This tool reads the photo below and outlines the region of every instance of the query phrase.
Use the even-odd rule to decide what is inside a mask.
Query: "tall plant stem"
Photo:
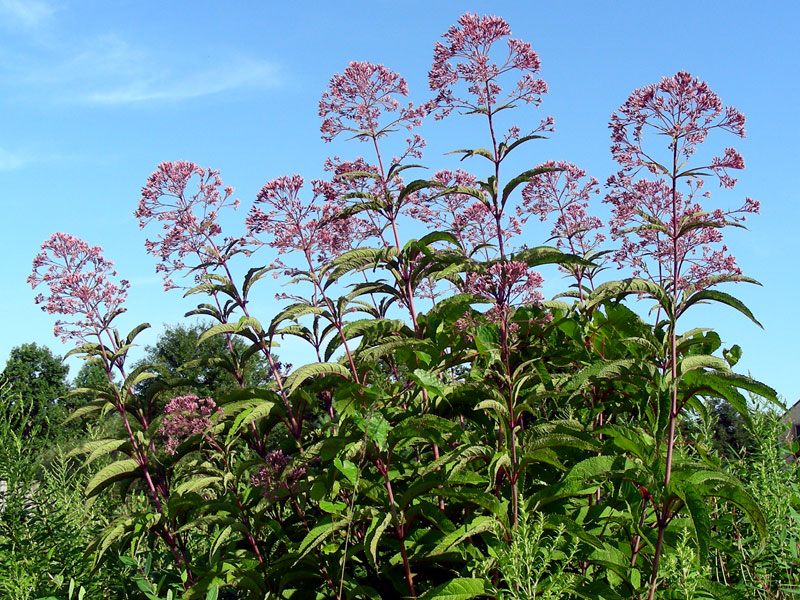
[[[377,466],[383,476],[391,511],[395,522],[395,529],[396,535],[400,544],[401,555],[403,562],[406,580],[409,589],[410,597],[414,600],[417,598],[414,587],[413,580],[404,540],[404,525],[397,510],[391,482],[388,476],[388,465],[384,464],[381,460]]]
[[[312,283],[315,289],[320,296],[330,312],[332,322],[338,333],[342,341],[342,345],[345,351],[354,381],[359,382],[359,374],[351,351],[344,333],[343,324],[341,317],[336,310],[320,283],[314,267],[312,258],[307,248],[305,248],[304,253],[311,275]]]
[[[508,393],[509,427],[508,442],[511,459],[511,466],[509,476],[512,494],[512,505],[513,529],[517,530],[519,514],[519,502],[516,437],[516,419],[513,386],[510,380],[511,376],[508,313],[510,309],[508,298],[504,297],[497,300],[502,316],[500,320],[500,336],[503,367],[509,380]],[[495,225],[502,270],[501,276],[504,281],[506,277],[506,256],[502,224],[504,205],[502,201],[498,196],[499,192],[500,164],[503,160],[499,155],[499,150],[493,120],[493,111],[491,105],[487,99],[486,111],[492,146],[494,170],[494,199],[493,214]],[[491,97],[487,80],[485,87],[487,98]]]
[[[671,376],[669,420],[665,466],[664,488],[665,496],[670,484],[675,440],[675,432],[678,409],[678,376],[677,353],[677,309],[680,269],[680,262],[678,254],[678,212],[677,199],[678,147],[678,140],[673,138],[673,167],[671,177],[671,195],[672,221],[670,230],[672,239],[672,279],[670,292],[672,296],[673,308],[670,318],[669,336],[670,348],[670,372]],[[669,522],[669,512],[670,502],[668,498],[665,502],[661,516],[658,521],[658,535],[654,554],[651,581],[648,600],[653,600],[658,586],[658,572],[660,560],[663,549],[663,539],[666,528]]]
[[[102,332],[106,333],[110,340],[111,348],[115,353],[118,349],[115,340],[108,329],[100,330],[95,327],[95,334],[98,340],[108,382],[113,387],[116,401],[116,409],[122,419],[128,440],[135,455],[135,459],[142,471],[149,494],[157,511],[164,519],[161,532],[157,534],[169,548],[179,566],[186,571],[187,578],[183,589],[188,589],[194,582],[194,576],[191,570],[187,548],[180,536],[169,527],[169,521],[159,494],[159,485],[154,481],[148,465],[146,450],[142,448],[133,432],[124,402],[117,388],[113,384],[113,377],[112,370],[116,366],[124,382],[126,377],[122,362],[118,359],[112,362],[102,341]],[[169,496],[166,484],[162,480],[161,491],[165,499]],[[129,388],[128,392],[133,396],[133,390]]]

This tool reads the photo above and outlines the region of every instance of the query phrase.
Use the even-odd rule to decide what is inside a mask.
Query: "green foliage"
[[[279,227],[272,245],[294,266],[275,264],[299,293],[271,319],[258,316],[250,293],[273,267],[230,268],[233,261],[253,254],[242,236],[218,241],[210,207],[216,175],[201,170],[210,188],[187,200],[185,180],[169,182],[168,203],[140,210],[148,214],[178,202],[205,202],[202,225],[188,218],[173,224],[181,241],[179,266],[192,259],[184,249],[194,247],[196,285],[185,295],[206,297],[192,313],[212,318],[201,326],[170,326],[132,369],[125,362],[142,324],[123,338],[105,317],[73,352],[88,361],[71,396],[85,399],[70,418],[86,420],[88,436],[49,466],[25,456],[22,432],[43,409],[31,393],[21,392],[5,405],[10,425],[0,431],[7,443],[6,476],[19,489],[0,552],[18,557],[24,545],[40,544],[42,531],[59,532],[58,578],[151,600],[221,598],[468,600],[481,597],[567,599],[783,597],[797,588],[798,537],[784,526],[798,519],[796,466],[785,461],[775,419],[749,405],[747,393],[777,401],[770,387],[734,371],[742,349],[723,349],[719,335],[707,327],[683,331],[681,317],[696,304],[720,302],[758,323],[743,303],[716,286],[746,277],[722,275],[680,286],[681,260],[674,254],[691,231],[736,223],[705,222],[704,213],[685,216],[672,245],[672,279],[628,277],[594,284],[605,252],[544,247],[510,248],[506,227],[521,187],[563,168],[545,165],[502,178],[500,165],[535,134],[497,142],[494,118],[515,106],[488,104],[467,111],[488,119],[491,147],[456,151],[464,158],[484,158],[494,168],[469,186],[400,179],[399,172],[419,166],[392,162],[384,173],[378,142],[391,130],[348,129],[358,138],[374,142],[381,168],[337,174],[342,212],[295,207],[295,189],[274,203],[262,227]],[[471,242],[460,225],[401,242],[399,217],[426,193],[435,199],[466,195],[485,216]],[[556,301],[536,301],[533,268],[551,265],[575,277],[577,283]],[[374,228],[366,238],[377,247],[322,248],[336,234],[326,229],[357,215]],[[8,575],[39,593],[55,564],[14,562]],[[310,361],[295,368],[280,364],[274,350],[285,335],[304,341]],[[642,231],[666,236],[669,227],[642,212]],[[58,506],[37,508],[44,486],[51,486]],[[123,583],[98,576],[107,571],[130,575]],[[85,501],[78,509],[74,491],[80,483]],[[277,184],[265,187],[259,201],[266,203]],[[84,525],[96,509],[98,529]],[[43,432],[40,418],[25,435]],[[180,268],[163,255],[167,271]],[[639,300],[653,310],[640,316]],[[556,239],[571,243],[576,231]]]
[[[580,542],[578,537],[569,538],[564,525],[546,528],[547,523],[543,514],[536,517],[526,515],[521,518],[519,528],[513,533],[510,544],[506,547],[502,545],[496,550],[497,571],[500,590],[497,597],[504,600],[525,600],[537,598],[541,600],[559,600],[574,597],[580,585],[579,566],[576,561]]]
[[[25,434],[29,434],[32,427],[40,428],[39,435],[58,436],[58,426],[75,407],[75,403],[65,398],[68,388],[67,375],[70,368],[63,363],[60,357],[53,355],[49,348],[32,343],[22,345],[12,349],[6,362],[2,375],[9,384],[12,395],[20,398],[28,407],[27,412],[28,416]]]
[[[112,566],[101,573],[93,573],[91,559],[85,553],[93,538],[98,535],[106,517],[113,509],[113,502],[102,501],[91,505],[85,505],[83,491],[90,473],[76,468],[76,462],[62,449],[41,445],[47,438],[44,421],[36,418],[33,408],[14,393],[12,387],[6,383],[0,392],[3,408],[0,412],[0,596],[12,600],[31,600],[36,598],[81,599],[88,593],[90,597],[121,597],[123,574]]]
[[[757,543],[757,536],[749,522],[741,520],[738,513],[720,515],[720,528],[725,534],[727,544],[719,547],[715,568],[748,598],[768,600],[788,598],[800,592],[800,473],[795,456],[798,444],[787,439],[789,429],[782,412],[755,398],[752,423],[746,430],[752,444],[743,449],[729,465],[729,470],[743,481],[747,490],[756,499],[764,514],[767,535],[763,543]]]
[[[172,394],[193,393],[202,397],[211,396],[219,392],[229,391],[238,387],[237,377],[241,378],[243,385],[252,387],[266,383],[270,377],[270,370],[264,359],[257,356],[244,358],[246,346],[240,338],[221,336],[206,337],[200,344],[200,337],[209,327],[202,324],[166,326],[153,346],[145,346],[145,356],[139,363],[157,371],[159,377],[143,381],[137,385],[138,392],[143,394],[164,380],[172,380]]]

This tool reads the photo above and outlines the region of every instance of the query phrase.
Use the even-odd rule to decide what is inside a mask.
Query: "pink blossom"
[[[634,91],[625,103],[611,118],[612,155],[622,166],[625,173],[633,173],[644,167],[656,174],[663,173],[662,163],[669,172],[673,167],[671,157],[673,151],[682,159],[688,160],[713,129],[727,131],[744,138],[744,115],[732,107],[724,107],[720,98],[709,89],[708,85],[682,70],[672,77],[664,77],[660,83],[647,86]],[[711,164],[693,166],[692,171],[710,169],[718,176],[725,187],[731,187],[735,181],[728,176],[727,169],[744,169],[744,161],[733,148],[727,148],[723,157],[713,158]],[[656,134],[667,140],[667,146],[670,151],[669,164],[657,161],[652,150],[645,147],[646,134]]]
[[[325,160],[324,171],[331,173],[331,179],[329,183],[327,201],[338,201],[347,196],[355,197],[359,199],[370,199],[379,198],[385,189],[378,167],[368,162],[361,156],[351,161],[343,160],[336,156]],[[402,178],[396,177],[388,184],[394,193],[398,193],[402,187]]]
[[[399,126],[411,129],[419,125],[430,109],[430,105],[414,107],[412,103],[403,104],[397,99],[408,97],[407,83],[401,76],[382,65],[365,62],[352,61],[343,73],[333,76],[319,103],[319,115],[323,120],[321,128],[322,136],[325,141],[330,141],[343,132],[350,132],[363,141],[378,139]],[[410,151],[414,156],[420,146],[421,138],[412,136],[409,140]]]
[[[350,206],[364,202],[373,202],[384,204],[389,200],[397,197],[404,185],[403,179],[397,174],[389,181],[384,181],[379,168],[360,157],[352,161],[345,161],[336,156],[325,161],[324,169],[331,173],[331,178],[325,185],[320,187],[329,203],[342,207]],[[351,238],[353,248],[360,246],[366,239],[377,237],[386,245],[383,233],[387,227],[389,217],[397,214],[397,208],[390,205],[385,210],[371,209],[360,212],[357,219],[351,218],[353,228]],[[413,201],[413,193],[406,201]]]
[[[486,193],[481,189],[475,176],[461,169],[437,171],[431,179],[437,186],[413,195],[403,211],[411,217],[424,223],[434,230],[448,231],[455,236],[466,253],[471,255],[476,248],[497,243],[497,229],[495,219],[495,212],[489,204]],[[514,216],[503,219],[502,235],[505,240],[521,233],[521,222]]]
[[[330,183],[319,181],[312,182],[312,198],[308,202],[300,197],[305,180],[298,175],[280,177],[265,184],[260,191],[246,220],[248,235],[256,244],[268,245],[282,254],[296,250],[302,251],[309,260],[324,261],[349,249],[353,241],[365,228],[364,220],[351,216],[339,218],[344,205],[336,198],[336,192],[331,190]],[[266,241],[261,238],[262,234],[268,236]]]
[[[547,93],[547,84],[534,76],[541,70],[538,56],[529,43],[508,37],[511,33],[510,27],[502,18],[494,16],[480,16],[468,13],[460,17],[457,25],[453,25],[443,36],[445,43],[437,42],[434,48],[433,65],[429,73],[430,89],[438,92],[436,102],[440,109],[437,119],[445,116],[454,109],[493,111],[502,106],[507,106],[519,101],[539,105],[543,94]],[[514,86],[499,100],[503,89],[499,82],[502,76],[517,71],[519,78]],[[507,49],[505,55],[500,62],[493,62],[491,56],[494,44],[506,38]],[[461,82],[466,84],[469,97],[457,96],[456,87]]]
[[[277,498],[276,489],[283,484],[289,492],[306,473],[306,468],[302,466],[296,466],[286,471],[286,467],[292,459],[281,450],[269,451],[264,459],[266,464],[259,466],[257,473],[251,476],[250,481],[251,485],[260,488],[262,496],[273,500]]]
[[[157,272],[164,273],[165,290],[176,287],[170,275],[186,268],[185,260],[188,255],[196,256],[198,264],[218,264],[224,259],[215,248],[221,229],[217,221],[219,211],[226,206],[237,208],[240,200],[231,200],[234,191],[232,187],[223,185],[218,171],[202,168],[194,163],[184,161],[162,162],[155,172],[151,174],[143,188],[138,207],[134,214],[142,229],[153,220],[163,223],[163,232],[154,240],[148,239],[145,243],[146,251],[162,261],[156,267]],[[197,191],[192,194],[187,192],[188,184],[197,177]]]
[[[159,430],[166,442],[166,450],[169,454],[174,455],[178,446],[192,435],[208,432],[212,425],[212,416],[222,417],[224,411],[209,397],[201,399],[194,395],[186,395],[173,398],[167,403],[164,409],[165,416],[160,425]]]
[[[735,276],[742,273],[724,245],[716,249],[711,246],[722,242],[722,228],[745,220],[747,214],[759,212],[759,203],[749,198],[736,210],[710,209],[701,204],[710,198],[710,193],[703,190],[705,174],[710,171],[726,189],[737,183],[728,170],[744,168],[744,160],[735,149],[729,148],[706,164],[689,165],[698,145],[705,141],[712,130],[717,129],[744,137],[744,115],[732,107],[724,107],[721,100],[702,82],[685,72],[680,72],[673,77],[635,91],[611,119],[612,154],[622,168],[608,180],[609,192],[604,200],[612,205],[611,233],[613,238],[623,240],[614,257],[618,264],[632,267],[635,275],[646,277],[676,292],[691,287],[695,289],[707,286],[713,276]],[[659,157],[659,147],[651,147],[653,140],[668,139],[664,160]],[[640,173],[651,174],[651,178],[636,178]]]
[[[711,245],[721,243],[723,238],[721,229],[727,224],[744,221],[747,213],[757,213],[760,205],[750,198],[737,210],[706,212],[697,200],[704,181],[697,179],[687,181],[687,192],[673,191],[668,182],[662,179],[653,181],[641,179],[636,181],[617,175],[608,180],[611,190],[605,198],[613,207],[610,225],[612,237],[622,240],[622,246],[613,256],[618,265],[633,267],[634,276],[643,276],[662,285],[672,283],[672,267],[676,260],[680,270],[676,288],[682,290],[691,285],[696,288],[705,287],[711,275],[737,275],[741,274],[733,256],[724,254],[728,249],[723,245],[721,250],[712,250]]]
[[[113,318],[125,310],[122,306],[127,296],[128,282],[122,279],[117,285],[108,279],[117,275],[112,262],[105,259],[99,246],[90,246],[84,241],[67,233],[54,233],[41,246],[42,251],[34,258],[32,273],[26,281],[34,288],[43,283],[47,285],[50,294],[37,294],[35,301],[49,314],[70,315],[72,319],[55,321],[54,334],[64,341],[74,339],[79,342],[87,340],[87,336],[98,336],[108,329]]]
[[[468,273],[463,291],[493,301],[496,305],[505,306],[538,303],[544,298],[538,290],[542,285],[544,280],[538,272],[530,268],[526,263],[518,261],[499,261],[491,264],[484,273]]]
[[[598,231],[604,225],[600,219],[587,213],[587,209],[592,195],[599,194],[599,181],[593,177],[586,179],[586,172],[575,165],[564,161],[548,161],[536,167],[554,169],[540,174],[523,188],[522,194],[523,200],[522,206],[518,208],[518,215],[526,222],[528,214],[538,216],[541,222],[546,221],[553,212],[557,214],[551,230],[551,234],[559,248],[584,256],[596,250],[606,237]]]

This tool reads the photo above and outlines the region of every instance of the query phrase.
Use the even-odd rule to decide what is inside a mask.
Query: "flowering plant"
[[[679,330],[681,316],[695,304],[717,300],[755,319],[741,302],[715,286],[745,280],[722,241],[724,227],[736,226],[759,205],[748,198],[740,209],[704,208],[708,177],[729,189],[744,161],[733,148],[703,162],[696,149],[716,130],[743,136],[744,117],[718,99],[705,84],[683,72],[636,91],[612,117],[612,154],[621,166],[607,184],[612,248],[591,206],[600,182],[570,162],[546,160],[508,177],[506,158],[554,129],[550,116],[524,131],[518,123],[499,134],[498,123],[526,105],[538,106],[547,90],[537,54],[499,17],[466,14],[436,43],[429,81],[435,99],[413,105],[405,79],[381,64],[354,62],[332,78],[318,106],[326,143],[346,132],[368,147],[368,157],[331,158],[325,162],[326,181],[285,175],[266,182],[249,209],[240,233],[223,238],[219,212],[239,205],[217,171],[182,161],[162,163],[146,182],[135,214],[143,228],[159,223],[163,231],[145,243],[169,289],[176,274],[194,273],[196,283],[185,294],[207,298],[189,313],[215,319],[198,341],[222,335],[229,354],[214,359],[231,373],[238,385],[203,399],[188,378],[175,380],[149,364],[126,371],[123,363],[141,326],[123,340],[112,327],[128,289],[98,248],[61,233],[44,243],[29,283],[49,287],[36,301],[69,319],[57,322],[57,333],[82,343],[75,352],[104,366],[109,384],[79,391],[97,398],[78,415],[107,419],[111,437],[86,443],[75,452],[114,458],[89,482],[88,496],[120,486],[123,506],[93,550],[97,562],[117,546],[167,550],[162,581],[188,598],[216,598],[224,587],[235,597],[464,599],[523,593],[599,598],[656,597],[662,559],[692,544],[692,556],[721,558],[722,543],[710,515],[736,507],[756,532],[763,532],[763,516],[740,482],[723,471],[698,445],[681,444],[681,428],[707,399],[726,400],[747,419],[743,390],[774,398],[771,388],[732,371],[741,350],[722,350],[720,337],[709,329]],[[437,169],[429,179],[407,179],[426,142],[416,131],[430,114],[449,119],[456,110],[484,120],[487,146],[455,150],[462,159],[480,157],[490,169],[481,175],[462,168]],[[532,581],[499,581],[515,561],[508,548],[548,549],[548,573],[520,569]],[[251,291],[269,273],[295,287],[276,296],[283,308],[263,322]],[[273,349],[288,335],[307,342],[309,362],[296,368],[278,362]],[[542,290],[547,268],[575,279],[573,288],[548,301]],[[255,354],[270,362],[270,380],[247,385],[243,369]],[[693,585],[696,592],[723,599],[722,584],[706,569]],[[649,323],[624,302],[640,296],[656,300],[656,317]],[[600,283],[608,255],[634,276]],[[538,221],[552,246],[524,245]],[[392,159],[386,151],[401,128],[411,132]],[[520,539],[535,512],[536,547]],[[271,252],[269,259],[243,270],[236,263]],[[417,239],[406,235],[413,223],[433,229]],[[666,141],[666,160],[650,147],[653,138]],[[136,384],[153,379],[144,393]]]

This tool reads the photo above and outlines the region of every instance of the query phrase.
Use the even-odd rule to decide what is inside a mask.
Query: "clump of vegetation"
[[[742,350],[727,348],[711,328],[684,329],[684,316],[699,304],[720,303],[758,324],[750,310],[721,286],[754,281],[742,274],[723,242],[724,231],[759,209],[749,197],[735,209],[711,204],[708,179],[730,190],[744,159],[730,146],[696,154],[699,145],[744,133],[744,116],[685,71],[633,92],[611,118],[612,154],[620,168],[609,180],[605,200],[612,212],[607,226],[590,211],[599,182],[566,161],[530,161],[526,152],[553,130],[553,118],[525,121],[547,92],[536,53],[500,18],[466,14],[437,41],[429,79],[434,98],[411,104],[405,79],[382,65],[355,61],[333,77],[320,102],[322,139],[336,143],[343,134],[367,145],[368,157],[327,160],[328,179],[307,184],[298,174],[266,182],[239,230],[224,236],[217,215],[239,204],[216,171],[183,161],[162,163],[146,182],[135,214],[144,228],[158,223],[158,236],[145,242],[169,290],[191,276],[186,295],[201,298],[192,314],[209,319],[202,332],[179,327],[167,332],[176,341],[153,347],[145,361],[127,365],[128,353],[145,324],[122,336],[112,324],[124,306],[128,290],[100,249],[66,233],[53,234],[43,245],[29,283],[44,290],[36,301],[62,317],[56,329],[103,378],[88,378],[71,396],[90,399],[71,414],[89,423],[90,437],[61,460],[86,459],[63,489],[84,485],[89,507],[63,513],[69,557],[80,547],[91,566],[71,566],[57,576],[110,593],[151,598],[461,598],[781,598],[796,589],[797,545],[776,523],[795,516],[796,495],[774,487],[796,476],[778,444],[779,418],[748,403],[748,393],[777,403],[774,389],[734,370]],[[418,129],[431,117],[480,120],[484,141],[453,144],[457,155],[476,170],[443,169],[425,178],[418,169],[424,143]],[[263,318],[255,291],[270,274],[291,284],[280,312]],[[296,367],[280,363],[274,349],[288,335],[306,342],[308,362]],[[746,429],[751,434],[733,444],[712,421],[715,412]],[[551,301],[542,296],[543,270],[564,275],[566,288]],[[522,230],[546,221],[550,246],[532,246]],[[86,510],[99,511],[103,531],[77,530]],[[12,530],[32,530],[22,506]],[[26,490],[49,483],[42,474],[27,478]],[[57,501],[66,508],[76,501],[73,493]],[[50,562],[29,571],[53,574]]]

